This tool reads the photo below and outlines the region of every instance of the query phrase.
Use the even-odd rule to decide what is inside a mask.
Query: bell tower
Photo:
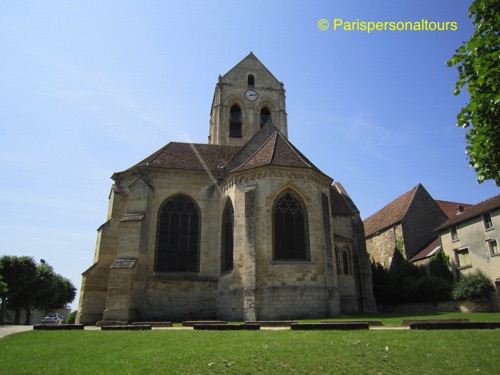
[[[285,93],[284,84],[278,81],[274,76],[257,58],[251,51],[247,56],[223,76],[219,77],[214,93],[210,116],[210,125],[209,144],[226,145],[245,145],[268,120],[287,138],[287,117],[285,103]]]

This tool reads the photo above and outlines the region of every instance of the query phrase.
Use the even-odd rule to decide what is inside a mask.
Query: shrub
[[[456,300],[465,300],[478,303],[484,303],[488,302],[492,292],[495,290],[492,281],[480,270],[478,269],[470,274],[461,277],[455,285],[452,291],[452,298]]]
[[[67,321],[68,324],[74,324],[76,319],[77,311],[75,311],[71,312],[68,316]]]

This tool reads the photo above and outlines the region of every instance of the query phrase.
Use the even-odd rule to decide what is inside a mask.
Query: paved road
[[[0,325],[0,338],[1,338],[8,335],[20,332],[29,331],[33,329],[33,326],[29,325]]]

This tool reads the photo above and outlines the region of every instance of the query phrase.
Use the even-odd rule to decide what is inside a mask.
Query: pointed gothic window
[[[165,201],[160,210],[159,217],[156,262],[155,270],[161,272],[198,272],[199,268],[199,244],[200,222],[200,213],[196,203],[186,196],[182,195],[177,195]]]
[[[248,86],[252,86],[252,88],[255,84],[255,79],[254,75],[250,74],[249,74],[247,78]]]
[[[232,137],[237,138],[241,138],[242,136],[242,115],[241,110],[237,105],[233,105],[230,110],[230,123],[229,136]]]
[[[271,114],[268,108],[266,107],[265,107],[261,109],[260,114],[260,126],[262,127],[266,122],[271,120]]]
[[[234,212],[233,205],[229,199],[224,209],[222,218],[221,251],[221,272],[229,271],[233,269],[233,259],[234,237]]]
[[[274,260],[301,260],[306,261],[310,260],[308,248],[307,215],[303,201],[291,190],[287,190],[275,201],[273,209],[274,247]]]

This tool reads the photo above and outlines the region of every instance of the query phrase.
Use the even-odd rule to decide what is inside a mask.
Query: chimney
[[[458,204],[457,203],[456,211],[456,215],[457,215],[461,214],[464,210],[464,207],[462,205]]]

